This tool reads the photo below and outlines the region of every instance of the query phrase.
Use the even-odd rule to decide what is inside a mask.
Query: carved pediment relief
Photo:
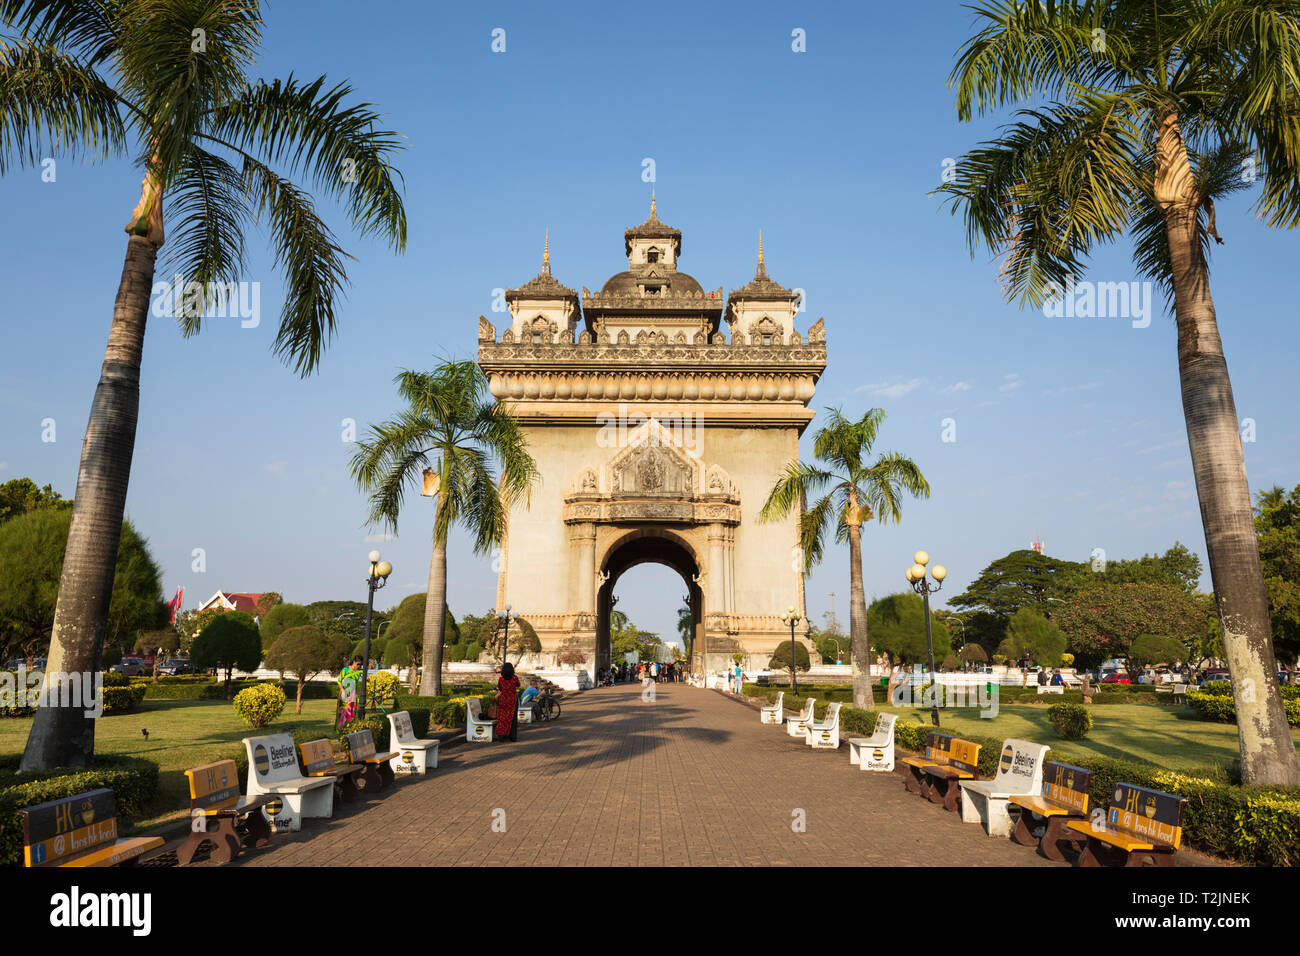
[[[599,493],[599,479],[595,469],[585,467],[575,478],[570,488],[569,494],[580,494],[587,495]]]
[[[723,496],[731,500],[738,500],[738,491],[734,483],[726,471],[720,466],[715,464],[708,468],[705,484],[705,493],[710,496],[714,495]]]
[[[495,342],[496,336],[496,330],[492,323],[484,316],[480,314],[479,318],[478,337],[480,341],[484,341]]]
[[[661,495],[687,499],[694,498],[694,472],[691,463],[673,449],[647,445],[631,449],[610,465],[611,490],[614,495]]]

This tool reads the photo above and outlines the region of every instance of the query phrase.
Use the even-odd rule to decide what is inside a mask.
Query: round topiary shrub
[[[264,727],[283,712],[286,702],[285,692],[277,685],[268,683],[255,685],[242,690],[234,697],[233,704],[234,708],[241,718],[251,727],[255,729]]]
[[[1092,729],[1093,723],[1090,713],[1087,708],[1081,705],[1068,703],[1062,703],[1051,706],[1048,710],[1048,715],[1059,738],[1069,740],[1082,738]]]
[[[386,705],[394,701],[397,694],[401,689],[401,683],[397,675],[390,672],[382,671],[370,676],[367,682],[367,700],[377,705],[382,704]]]

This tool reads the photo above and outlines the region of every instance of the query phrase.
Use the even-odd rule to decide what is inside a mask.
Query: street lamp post
[[[512,614],[511,609],[513,605],[507,604],[503,612],[498,613],[498,618],[504,620],[504,633],[502,645],[502,652],[503,664],[508,658],[508,637],[510,621],[512,616],[517,619],[517,614]]]
[[[368,593],[368,606],[364,644],[362,677],[358,700],[358,716],[364,720],[366,712],[366,697],[370,656],[371,630],[373,611],[374,592],[383,587],[392,571],[392,565],[386,561],[381,561],[381,554],[377,549],[369,553],[370,567],[367,581]]]
[[[787,610],[781,615],[781,620],[789,624],[791,635],[791,658],[790,662],[792,678],[792,695],[798,697],[795,627],[802,617],[795,612],[794,606],[788,606]]]
[[[906,579],[916,592],[923,597],[925,625],[931,683],[931,719],[934,726],[938,727],[940,722],[937,704],[937,674],[935,668],[930,613],[929,595],[940,590],[947,571],[943,566],[937,565],[930,569],[930,574],[935,583],[931,584],[926,577],[929,555],[924,551],[918,551],[914,556],[914,564],[906,573]]]

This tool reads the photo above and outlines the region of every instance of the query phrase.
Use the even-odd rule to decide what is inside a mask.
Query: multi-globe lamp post
[[[512,613],[512,605],[506,604],[504,611],[498,612],[498,619],[504,622],[504,631],[502,645],[503,660],[508,659],[509,649],[508,638],[510,621],[513,619],[517,620],[517,613]]]
[[[373,611],[374,592],[384,587],[392,569],[391,563],[381,560],[381,554],[377,549],[369,553],[370,567],[367,581],[368,593],[368,605],[364,643],[362,675],[358,698],[358,716],[364,719],[366,712],[366,696],[370,658],[371,630]]]
[[[931,558],[926,551],[917,551],[914,556],[914,564],[906,571],[906,579],[923,599],[925,627],[928,654],[931,689],[931,717],[933,725],[938,727],[940,723],[937,703],[938,697],[931,625],[929,595],[940,590],[947,571],[941,564],[929,569],[929,574],[934,583],[927,580],[927,566]]]
[[[793,606],[788,606],[779,619],[790,625],[791,639],[791,655],[792,695],[798,697],[796,645],[795,630],[797,623],[802,619]]]

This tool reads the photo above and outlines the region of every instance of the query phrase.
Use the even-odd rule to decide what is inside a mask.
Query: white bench
[[[1040,695],[1045,694],[1062,694],[1065,689],[1064,685],[1039,685],[1036,692]]]
[[[812,720],[805,724],[805,743],[815,749],[837,749],[839,745],[839,712],[842,704],[833,702],[828,705],[826,717],[822,721]]]
[[[1012,825],[1008,810],[1008,798],[1012,796],[1040,795],[1042,790],[1043,759],[1049,747],[1016,738],[1008,738],[1004,742],[997,774],[991,781],[959,781],[962,792],[961,809],[963,823],[981,823],[989,836],[1010,837]]]
[[[760,708],[760,722],[764,724],[773,724],[780,725],[783,721],[783,703],[784,691],[780,691],[774,704],[765,705]]]
[[[850,763],[858,765],[862,771],[894,771],[894,726],[898,717],[892,714],[879,714],[871,737],[852,737],[846,738],[849,747]]]
[[[786,716],[786,726],[788,734],[792,737],[803,738],[805,731],[805,725],[813,720],[815,700],[808,697],[801,713],[796,715]]]
[[[243,738],[249,758],[248,795],[267,794],[276,798],[261,810],[274,832],[299,831],[303,818],[330,818],[333,809],[334,781],[332,777],[305,777],[299,765],[297,750],[289,733],[257,737]]]
[[[481,703],[478,697],[467,698],[466,705],[466,742],[492,742],[494,738],[494,732],[495,720],[484,718],[481,714]]]
[[[414,734],[409,712],[403,711],[387,715],[390,726],[390,744],[397,754],[388,762],[394,774],[412,774],[425,775],[428,769],[436,769],[440,742],[437,740],[417,738]]]

